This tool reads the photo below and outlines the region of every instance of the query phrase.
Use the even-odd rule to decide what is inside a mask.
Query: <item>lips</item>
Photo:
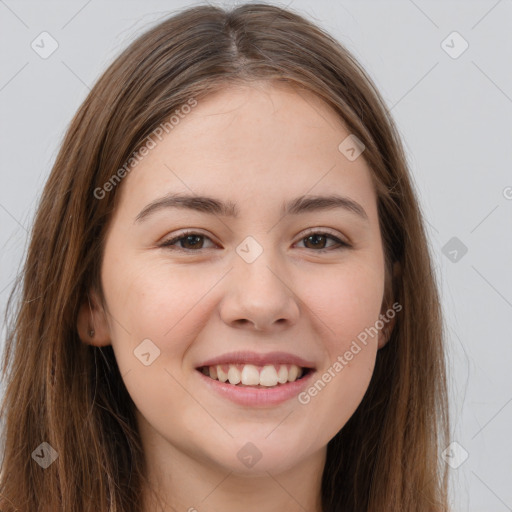
[[[314,363],[298,356],[289,353],[281,352],[273,352],[265,354],[261,354],[253,352],[243,351],[239,351],[221,355],[215,358],[207,360],[198,365],[196,368],[206,367],[220,365],[252,364],[256,366],[274,365],[295,365],[302,368],[315,369]]]
[[[232,402],[240,406],[255,408],[265,408],[278,406],[290,400],[294,399],[310,385],[316,374],[316,370],[305,368],[306,373],[296,380],[292,382],[288,382],[269,387],[260,385],[244,385],[240,383],[233,385],[228,381],[222,382],[204,374],[204,371],[196,370],[197,382],[201,384],[214,395]]]

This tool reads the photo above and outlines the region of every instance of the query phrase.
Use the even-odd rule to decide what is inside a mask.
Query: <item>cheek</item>
[[[184,267],[175,269],[160,262],[130,264],[130,260],[113,262],[106,259],[104,263],[104,285],[106,298],[111,315],[112,344],[118,366],[129,394],[144,417],[149,418],[157,425],[171,425],[177,423],[172,411],[187,411],[188,421],[204,422],[204,411],[195,407],[184,387],[184,374],[181,367],[187,350],[197,338],[211,312],[206,310],[207,304],[204,298],[219,278],[213,275],[199,277]]]
[[[197,336],[203,323],[202,318],[206,315],[204,298],[219,278],[211,273],[198,278],[197,273],[184,267],[173,268],[160,262],[145,262],[131,265],[128,259],[116,262],[105,260],[103,273],[106,298],[111,316],[112,345],[119,356],[119,365],[130,366],[133,362],[127,356],[133,356],[133,351],[144,339],[150,339],[160,351],[159,362],[168,364],[176,361],[176,357],[184,352]]]
[[[339,355],[340,351],[344,351],[348,344],[367,328],[374,325],[379,316],[384,292],[384,275],[378,264],[365,264],[347,266],[340,270],[329,272],[328,270],[311,278],[304,286],[301,295],[307,307],[314,312],[318,320],[317,324],[321,330],[324,347],[328,351],[331,360]]]
[[[323,419],[322,426],[311,426],[319,429],[318,435],[324,436],[327,440],[336,434],[354,413],[361,401],[368,387],[374,369],[378,337],[375,330],[375,324],[379,318],[384,288],[384,275],[378,264],[353,266],[345,270],[314,279],[317,285],[303,296],[307,297],[306,305],[313,311],[316,318],[317,335],[322,341],[322,347],[325,353],[324,365],[319,371],[316,379],[302,396],[301,403],[306,411],[314,411],[311,417]]]

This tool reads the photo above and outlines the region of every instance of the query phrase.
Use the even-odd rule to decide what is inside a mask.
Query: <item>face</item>
[[[107,234],[101,275],[106,305],[105,315],[95,312],[96,343],[112,344],[125,385],[136,406],[144,445],[160,446],[161,452],[178,453],[212,467],[249,475],[283,471],[325,451],[325,446],[355,412],[369,384],[378,348],[385,342],[381,333],[362,342],[361,333],[375,325],[383,311],[384,257],[378,220],[377,201],[364,153],[357,158],[338,147],[350,135],[337,115],[311,93],[262,84],[258,86],[231,87],[201,100],[143,159],[122,181],[122,193]],[[335,195],[345,199],[336,204],[308,199]],[[170,202],[171,194],[195,197],[195,201]],[[197,196],[212,198],[226,208],[197,200]]]

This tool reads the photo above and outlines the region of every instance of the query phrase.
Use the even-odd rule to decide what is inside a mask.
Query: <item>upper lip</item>
[[[265,354],[247,351],[239,351],[237,352],[227,353],[205,361],[198,365],[197,368],[226,364],[242,364],[246,363],[258,366],[285,364],[293,364],[300,367],[314,369],[314,363],[295,355],[284,352],[271,352]]]

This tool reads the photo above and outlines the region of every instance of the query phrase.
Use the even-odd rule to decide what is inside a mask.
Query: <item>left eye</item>
[[[313,245],[313,249],[317,249],[316,252],[321,252],[330,250],[334,250],[349,247],[349,245],[336,237],[327,233],[315,232],[309,234],[305,237],[299,241],[312,241]],[[338,246],[330,249],[328,248],[318,246],[326,242],[329,239],[335,241]],[[310,246],[306,248],[311,248]]]
[[[163,242],[159,247],[181,250],[187,252],[197,252],[197,250],[203,249],[201,241],[203,239],[211,240],[210,238],[202,234],[193,232],[181,233],[180,236],[174,238]],[[327,233],[319,232],[313,232],[300,239],[299,242],[312,243],[313,247],[305,247],[318,252],[332,250],[332,245],[330,249],[324,246],[328,239],[335,241],[338,246],[333,249],[340,249],[348,247],[350,245],[335,237]],[[174,247],[179,241],[180,247]]]

